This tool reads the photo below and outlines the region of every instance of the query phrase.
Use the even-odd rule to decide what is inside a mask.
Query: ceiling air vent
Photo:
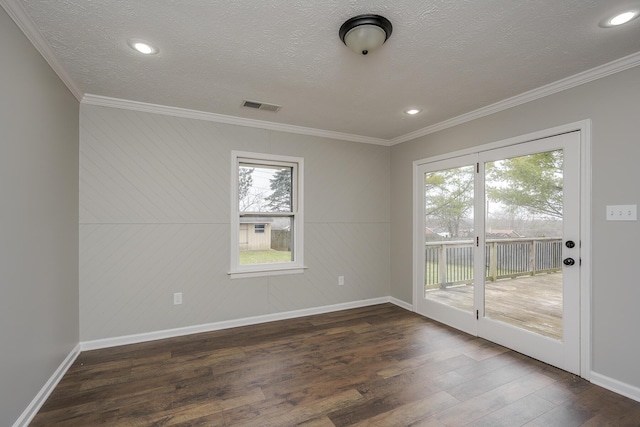
[[[273,104],[271,104],[255,101],[244,100],[242,105],[243,107],[255,109],[267,111],[276,112],[281,108],[281,106]]]

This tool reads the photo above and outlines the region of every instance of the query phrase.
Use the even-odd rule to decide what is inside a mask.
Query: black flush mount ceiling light
[[[383,45],[390,36],[392,32],[392,25],[389,20],[379,15],[369,14],[364,14],[349,19],[340,27],[339,34],[340,38],[348,48],[359,54],[365,55]]]

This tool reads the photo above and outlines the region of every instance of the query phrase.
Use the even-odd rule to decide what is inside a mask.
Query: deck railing
[[[560,271],[562,263],[562,238],[532,238],[486,239],[485,274],[486,280],[493,281],[503,278],[513,278],[521,276]],[[463,241],[427,242],[425,249],[425,284],[428,289],[443,288],[452,285],[473,283],[473,255],[475,242],[471,240]]]

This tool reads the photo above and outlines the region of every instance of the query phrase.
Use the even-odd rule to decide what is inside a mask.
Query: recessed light
[[[615,26],[624,24],[630,21],[636,17],[637,13],[634,11],[630,11],[628,12],[622,13],[612,18],[609,22],[611,25]]]
[[[611,18],[605,20],[605,21],[600,24],[605,27],[612,27],[622,25],[629,22],[634,19],[638,17],[640,11],[636,10],[632,10],[621,13],[617,14]]]
[[[143,40],[137,39],[130,39],[129,42],[129,46],[138,52],[146,55],[150,55],[158,53],[160,51],[156,47],[152,46],[149,42]]]
[[[409,115],[415,115],[421,112],[421,110],[419,109],[407,109],[409,110],[405,110],[405,113]]]

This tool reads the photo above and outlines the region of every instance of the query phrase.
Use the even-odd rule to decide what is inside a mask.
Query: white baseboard
[[[376,298],[338,304],[291,311],[211,323],[152,332],[81,342],[81,350],[83,351],[99,349],[151,341],[193,334],[264,323],[338,311],[374,305],[391,302],[405,309],[406,303],[391,297]]]
[[[389,302],[397,306],[409,311],[413,312],[413,305],[402,300],[393,297],[389,297]]]
[[[640,402],[640,388],[620,381],[595,372],[591,371],[591,383],[600,386],[616,393],[624,396],[634,400]]]
[[[77,344],[73,350],[67,356],[45,384],[16,421],[14,422],[13,427],[25,427],[29,425],[47,399],[81,352],[81,345]]]

